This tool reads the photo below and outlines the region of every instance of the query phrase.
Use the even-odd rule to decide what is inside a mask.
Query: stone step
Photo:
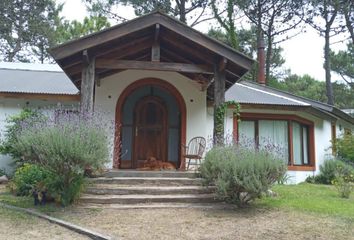
[[[85,204],[78,204],[77,206],[78,208],[91,209],[162,209],[183,208],[193,208],[202,209],[225,210],[223,209],[229,210],[233,210],[237,208],[235,205],[228,204],[221,202],[218,202],[214,203],[151,203],[129,204],[93,204],[89,203]]]
[[[170,194],[208,194],[213,192],[214,187],[190,186],[122,186],[111,184],[97,184],[88,187],[84,193],[98,195],[117,195],[140,194],[161,195]]]
[[[127,195],[101,195],[83,194],[78,202],[86,204],[88,203],[93,204],[131,204],[154,203],[214,203],[219,201],[215,199],[214,194],[194,194],[172,195],[150,195],[146,194],[132,195],[133,194]]]
[[[110,170],[110,171],[104,174],[104,177],[112,178],[117,177],[167,177],[180,178],[178,177],[185,178],[195,178],[196,176],[195,172],[193,171],[166,171],[168,170],[162,171],[147,171],[127,170]]]
[[[112,178],[100,177],[98,178],[90,178],[89,177],[88,182],[92,184],[109,184],[130,185],[128,186],[137,185],[143,185],[166,186],[200,186],[203,184],[202,183],[201,179],[197,178],[185,178],[179,177],[175,178],[169,177],[114,177]]]

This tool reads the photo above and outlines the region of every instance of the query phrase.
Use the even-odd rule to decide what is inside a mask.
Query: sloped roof
[[[83,63],[83,51],[87,51],[88,56],[96,59],[96,63],[103,60],[147,61],[151,61],[152,55],[151,50],[155,40],[158,39],[160,50],[160,63],[175,63],[201,65],[206,66],[211,69],[217,64],[222,62],[222,60],[226,60],[225,68],[226,76],[226,90],[230,87],[244,75],[253,66],[254,60],[226,45],[210,37],[163,13],[157,11],[143,16],[103,30],[57,46],[49,50],[52,56],[74,83],[80,88],[81,74]],[[208,95],[213,95],[213,73],[187,73],[176,70],[178,72],[196,81],[201,80],[208,88]],[[96,76],[101,79],[118,72],[114,69],[109,66],[100,65],[96,64]]]
[[[57,64],[43,64],[21,63],[8,63],[0,62],[0,92],[5,93],[19,93],[42,94],[50,94],[73,95],[77,95],[79,91]]]
[[[270,87],[247,81],[243,81],[236,84],[226,91],[225,96],[226,101],[234,100],[242,104],[272,105],[286,106],[301,107],[308,107],[313,110],[317,112],[321,112],[325,114],[331,118],[340,118],[354,125],[354,118],[349,115],[336,107],[328,104],[302,97],[283,91]]]
[[[236,84],[226,91],[225,96],[226,101],[233,100],[240,103],[249,104],[264,104],[269,105],[300,106],[311,106],[308,103],[284,96],[277,94],[268,92],[261,89],[258,89],[254,87],[248,86],[242,82]]]

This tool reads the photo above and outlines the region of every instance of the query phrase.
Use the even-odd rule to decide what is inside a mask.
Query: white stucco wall
[[[38,109],[55,107],[59,104],[66,107],[71,108],[78,105],[76,102],[69,102],[61,103],[57,101],[34,100],[32,99],[10,99],[0,98],[0,139],[4,139],[4,132],[7,125],[6,120],[9,116],[17,114],[25,107],[33,108]],[[11,157],[6,155],[0,155],[0,169],[4,169],[7,171],[11,171],[12,169],[11,165],[12,161]]]
[[[116,105],[119,97],[127,86],[138,80],[146,78],[157,78],[166,81],[175,87],[183,97],[186,105],[186,115],[187,119],[186,136],[187,143],[192,137],[199,136],[207,137],[206,118],[207,114],[206,109],[206,91],[201,91],[200,86],[190,79],[178,73],[172,72],[137,70],[126,70],[101,80],[100,86],[96,87],[95,96],[95,109],[99,109],[105,113],[108,120],[114,122],[115,118]],[[114,131],[111,134],[111,159],[113,159],[113,147]],[[113,166],[111,162],[109,166]]]

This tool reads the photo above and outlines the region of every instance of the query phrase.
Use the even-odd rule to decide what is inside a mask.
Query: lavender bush
[[[47,111],[48,118],[44,121],[39,121],[34,124],[23,121],[21,126],[21,130],[18,132],[14,146],[21,154],[23,161],[33,163],[45,168],[51,173],[47,186],[49,193],[64,205],[71,203],[78,197],[83,185],[83,175],[86,168],[95,169],[102,168],[104,164],[108,161],[108,154],[109,150],[107,132],[107,127],[112,127],[108,124],[105,124],[104,115],[97,112],[93,114],[82,114],[75,110],[69,111],[60,109],[55,111],[54,115],[49,113],[54,111]]]
[[[215,147],[207,153],[205,159],[202,164],[200,170],[201,175],[204,179],[206,184],[216,184],[216,192],[219,198],[229,202],[235,203],[239,206],[243,206],[247,204],[251,201],[262,196],[274,183],[284,176],[287,168],[283,160],[280,159],[273,154],[263,150],[259,150],[229,145],[231,146],[219,147]]]

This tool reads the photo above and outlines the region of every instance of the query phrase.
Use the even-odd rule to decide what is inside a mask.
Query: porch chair
[[[182,158],[183,156],[185,163],[188,159],[187,171],[189,168],[191,159],[195,160],[196,162],[196,164],[194,165],[200,165],[206,145],[206,141],[204,137],[193,137],[189,142],[187,146],[186,145],[182,145]],[[199,160],[199,164],[198,163]]]

